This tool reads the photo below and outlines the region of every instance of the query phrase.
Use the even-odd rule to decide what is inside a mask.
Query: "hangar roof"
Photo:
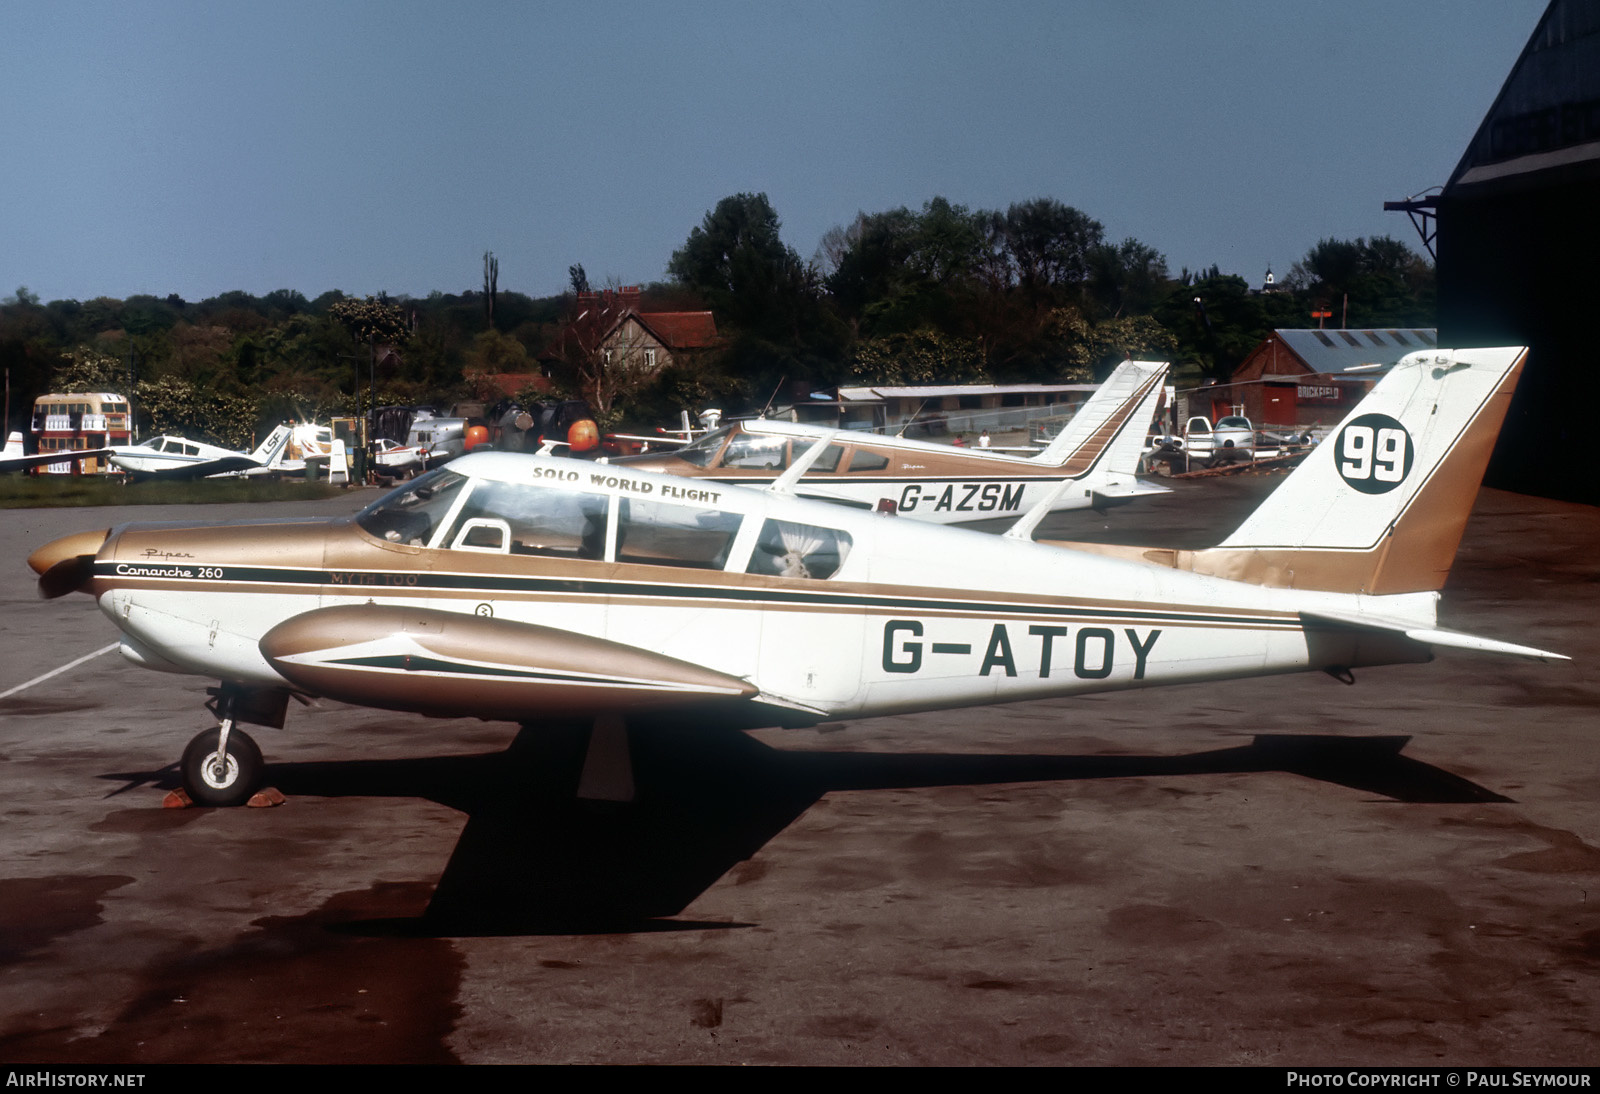
[[[1432,328],[1378,329],[1276,329],[1273,334],[1316,374],[1337,374],[1359,367],[1393,364],[1407,353],[1434,348],[1437,344],[1437,330]]]
[[[1449,181],[1444,193],[1493,184],[1514,185],[1530,176],[1593,177],[1600,171],[1600,0],[1551,0]]]

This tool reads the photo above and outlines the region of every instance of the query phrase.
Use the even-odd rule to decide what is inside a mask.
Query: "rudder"
[[[1377,595],[1439,590],[1446,579],[1527,352],[1526,346],[1479,349],[1425,351],[1402,358],[1330,435],[1236,531],[1215,548],[1192,553],[1193,570],[1259,584]]]

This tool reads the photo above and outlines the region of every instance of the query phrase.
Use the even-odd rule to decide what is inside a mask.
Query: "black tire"
[[[184,751],[180,765],[184,789],[196,804],[211,806],[236,806],[245,804],[259,787],[264,770],[264,761],[259,748],[250,736],[236,728],[231,730],[228,739],[226,772],[216,772],[215,760],[220,729],[213,728],[202,732],[192,739]]]

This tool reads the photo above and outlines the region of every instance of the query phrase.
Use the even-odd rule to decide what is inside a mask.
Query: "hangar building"
[[[1600,373],[1600,345],[1591,308],[1600,301],[1600,123],[1600,0],[1552,0],[1450,179],[1436,199],[1439,342],[1449,346],[1528,344],[1532,353],[1485,481],[1491,485],[1561,499],[1600,503],[1600,463],[1596,459],[1596,380]]]

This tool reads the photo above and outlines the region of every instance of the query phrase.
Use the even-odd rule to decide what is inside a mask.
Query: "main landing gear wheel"
[[[226,738],[223,755],[219,756],[219,742],[222,726],[201,732],[185,747],[180,766],[184,789],[196,804],[211,806],[235,806],[244,804],[258,788],[264,771],[264,760],[256,743],[244,732],[231,728]]]

